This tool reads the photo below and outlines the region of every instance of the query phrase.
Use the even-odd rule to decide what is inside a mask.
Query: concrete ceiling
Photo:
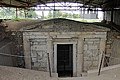
[[[115,8],[120,6],[120,0],[0,0],[0,6],[3,7],[1,6],[10,7],[16,7],[20,8],[31,7],[41,4],[51,3],[58,2],[68,2],[81,3],[85,5],[83,6],[90,5],[94,7],[104,8],[108,9],[109,8]]]

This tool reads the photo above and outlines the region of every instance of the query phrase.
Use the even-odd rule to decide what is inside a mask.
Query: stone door
[[[46,71],[47,69],[47,43],[46,38],[33,38],[35,39],[30,39],[31,55],[31,63],[32,69],[41,70]]]
[[[85,38],[84,41],[84,67],[83,65],[84,69],[83,67],[84,71],[92,70],[93,69],[97,69],[98,67],[99,62],[100,48],[100,39],[98,38],[99,39],[93,38]]]

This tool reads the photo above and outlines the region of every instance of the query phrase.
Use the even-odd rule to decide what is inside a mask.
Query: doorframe
[[[77,72],[76,68],[77,70],[77,65],[76,67],[77,63],[76,65],[77,60],[76,62],[76,57],[77,53],[75,52],[77,52],[76,47],[77,49],[77,44],[76,46],[77,42],[54,42],[54,64],[53,69],[54,67],[54,72],[57,73],[57,44],[73,44],[73,76],[76,76]]]

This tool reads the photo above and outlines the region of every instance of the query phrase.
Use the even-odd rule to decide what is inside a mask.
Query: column
[[[25,58],[24,56],[25,62],[25,66],[27,69],[31,69],[31,63],[30,50],[31,52],[30,47],[30,43],[29,39],[26,34],[27,33],[23,33],[23,38],[24,50],[24,54]]]
[[[50,63],[51,73],[53,70],[53,44],[52,39],[49,35],[48,37],[47,42],[47,53],[49,53]],[[48,68],[48,72],[49,70],[49,64],[47,68]]]
[[[83,66],[83,39],[80,37],[79,36],[78,42],[77,55],[77,76],[82,76]]]

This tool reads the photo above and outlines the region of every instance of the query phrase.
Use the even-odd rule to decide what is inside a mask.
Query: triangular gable
[[[93,31],[91,32],[96,31],[108,31],[109,29],[102,26],[100,26],[90,23],[81,22],[67,19],[60,18],[57,18],[53,19],[41,21],[39,23],[25,27],[22,29],[20,30],[27,31],[33,31],[48,32],[60,32],[58,31],[63,32],[74,32],[89,31]]]

